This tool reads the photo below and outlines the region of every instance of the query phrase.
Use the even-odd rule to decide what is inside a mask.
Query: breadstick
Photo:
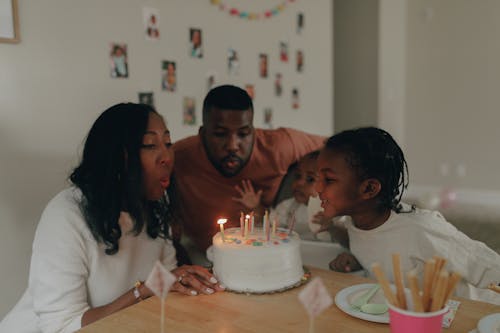
[[[422,302],[424,309],[424,311],[429,311],[430,309],[430,302],[432,289],[432,285],[435,268],[436,263],[434,259],[430,259],[426,261],[424,271],[423,291]]]
[[[399,303],[396,297],[392,291],[390,287],[389,283],[386,277],[381,268],[379,263],[376,263],[372,264],[372,270],[374,273],[376,277],[384,292],[384,294],[389,303],[397,307],[399,307]]]
[[[405,294],[403,282],[403,278],[401,273],[400,256],[398,253],[396,253],[392,255],[393,270],[394,276],[394,282],[396,286],[396,293],[397,299],[401,308],[405,310],[407,309],[406,299]]]
[[[489,289],[498,293],[500,293],[500,285],[498,285],[495,283],[490,283],[488,287]]]
[[[443,301],[444,305],[452,295],[456,287],[456,286],[461,279],[461,275],[455,272],[453,272],[449,278],[449,279],[446,292],[444,302]]]
[[[448,282],[448,272],[444,269],[439,273],[436,285],[434,289],[434,292],[432,296],[432,300],[431,307],[430,311],[432,312],[440,310],[442,308],[447,288]]]
[[[422,299],[420,293],[417,276],[415,270],[411,270],[407,275],[408,284],[410,288],[412,296],[414,308],[415,313],[416,312],[424,312],[424,308],[422,303]]]
[[[438,278],[441,271],[444,267],[446,263],[447,260],[443,258],[436,255],[433,257],[436,261],[436,265],[435,267],[434,276],[432,282],[432,287],[431,294],[435,293],[434,292],[434,288],[436,287]]]

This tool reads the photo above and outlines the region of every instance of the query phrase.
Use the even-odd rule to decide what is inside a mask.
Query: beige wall
[[[334,78],[335,132],[359,126],[375,126],[378,122],[378,50],[379,34],[378,30],[379,22],[379,0],[336,0],[334,16]]]
[[[500,179],[497,175],[500,168],[500,156],[497,149],[500,142],[500,132],[497,125],[500,120],[500,68],[499,64],[500,54],[500,2],[495,0],[443,0],[423,1],[409,0],[408,7],[406,74],[406,112],[405,119],[407,154],[411,172],[411,181],[418,184],[486,189],[498,191],[500,187]]]
[[[497,35],[500,30],[500,2],[493,0],[378,0],[335,0],[335,130],[376,124],[392,133],[404,149],[410,166],[410,181],[413,186],[450,187],[459,190],[465,190],[468,194],[489,191],[500,192],[500,177],[495,176],[500,166],[500,158],[494,149],[500,141],[500,135],[496,123],[500,121],[498,110],[500,95],[500,68],[497,64],[500,54],[500,40]]]
[[[252,83],[256,85],[255,125],[263,126],[263,108],[269,106],[274,109],[274,126],[289,126],[325,135],[333,131],[332,23],[333,3],[329,0],[299,1],[289,4],[284,12],[270,20],[251,22],[231,17],[206,1],[192,0],[19,0],[19,8],[22,40],[20,44],[0,44],[0,268],[0,319],[13,306],[26,286],[33,234],[41,211],[51,197],[66,185],[65,179],[77,160],[83,139],[98,114],[112,104],[123,101],[137,101],[138,91],[154,90],[157,108],[167,119],[175,140],[197,132],[198,127],[182,126],[182,101],[184,96],[195,96],[198,116],[206,88],[206,73],[213,70],[218,72],[218,82],[238,84]],[[129,48],[130,79],[110,79],[109,74],[108,46],[109,42],[125,42]],[[142,6],[149,6],[160,10],[161,41],[156,44],[143,38]],[[160,60],[177,60],[179,92],[173,94],[162,92],[160,86]],[[190,27],[203,28],[205,59],[188,58],[188,32]],[[278,0],[225,0],[227,4],[252,11],[270,8],[282,2]],[[241,66],[239,76],[229,78],[226,72],[226,53],[229,46],[239,49]],[[271,76],[266,80],[257,77],[257,59],[260,52],[269,53]],[[284,96],[276,99],[273,94],[274,74],[277,70],[283,73]],[[305,71],[300,75],[294,71],[295,52],[299,47],[305,51]],[[289,42],[290,64],[278,63],[279,40]],[[300,89],[301,106],[299,110],[291,110],[291,90],[294,85]],[[305,29],[301,35],[295,34],[296,15],[300,10],[305,13]]]

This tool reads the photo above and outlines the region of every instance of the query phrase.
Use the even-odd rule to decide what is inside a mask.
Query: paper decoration
[[[221,11],[227,12],[230,16],[244,19],[249,20],[253,20],[268,19],[273,17],[279,14],[286,9],[289,4],[295,2],[295,0],[285,0],[276,6],[271,8],[258,11],[252,11],[252,12],[244,10],[231,6],[226,5],[223,1],[219,0],[210,0],[211,4],[215,6],[218,6]]]
[[[152,270],[145,283],[146,286],[153,291],[155,295],[161,299],[165,299],[171,287],[177,280],[175,276],[170,272],[158,261],[157,261],[154,266]]]
[[[163,333],[165,332],[165,300],[168,293],[171,287],[177,280],[175,276],[170,272],[157,260],[152,270],[145,283],[146,286],[153,291],[155,295],[159,297],[161,301],[160,324],[160,332]]]
[[[333,301],[328,291],[325,287],[322,281],[319,277],[314,277],[308,284],[299,294],[298,297],[300,301],[308,313],[311,318],[317,317],[320,313],[333,304]]]

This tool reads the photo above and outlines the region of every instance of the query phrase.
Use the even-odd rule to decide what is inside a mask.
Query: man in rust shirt
[[[287,128],[281,128],[274,130],[255,129],[253,125],[254,114],[252,100],[244,90],[230,84],[213,88],[206,96],[203,106],[203,122],[198,135],[189,137],[174,143],[175,159],[174,174],[176,193],[175,202],[183,224],[183,238],[188,237],[198,250],[204,252],[211,244],[213,235],[218,231],[217,219],[223,217],[230,219],[225,227],[239,226],[240,211],[248,211],[237,199],[240,195],[236,187],[249,180],[256,192],[261,192],[261,204],[266,207],[272,204],[277,194],[280,184],[290,165],[309,152],[319,149],[323,145],[324,137],[310,134]]]

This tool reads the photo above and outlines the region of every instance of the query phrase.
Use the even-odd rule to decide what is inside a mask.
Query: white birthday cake
[[[274,235],[270,236],[268,241],[261,228],[257,228],[246,237],[242,236],[241,228],[231,228],[224,231],[224,242],[220,232],[213,237],[213,271],[218,280],[230,290],[241,292],[261,293],[282,290],[293,286],[299,283],[304,275],[300,250],[300,239],[297,233],[293,232],[289,234],[288,230],[279,228]]]

